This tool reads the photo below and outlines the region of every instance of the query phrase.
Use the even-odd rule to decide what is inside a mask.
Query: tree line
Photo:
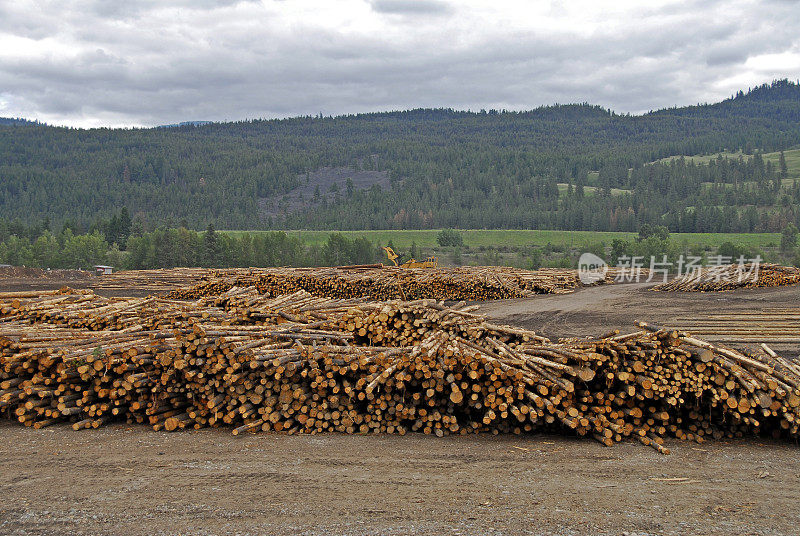
[[[82,234],[76,234],[71,227],[65,226],[58,232],[38,227],[28,228],[18,234],[9,233],[9,225],[0,218],[0,264],[46,268],[89,269],[96,264],[108,264],[117,268],[136,269],[168,268],[186,266],[214,267],[329,266],[374,263],[379,256],[379,249],[363,236],[351,239],[339,233],[331,233],[322,245],[305,244],[298,238],[279,231],[234,234],[217,232],[211,224],[203,233],[181,228],[160,228],[147,232],[137,232],[135,228],[127,234],[120,235],[114,226],[105,232],[98,229],[88,230]]]
[[[210,224],[204,232],[180,228],[161,228],[141,233],[134,223],[129,233],[119,236],[113,222],[125,219],[116,215],[96,228],[78,234],[68,225],[55,232],[46,227],[46,222],[30,227],[11,225],[0,217],[0,264],[46,268],[86,269],[98,264],[108,264],[116,268],[145,269],[197,266],[215,268],[289,266],[305,267],[368,264],[386,261],[382,248],[363,237],[349,238],[340,233],[330,233],[322,244],[306,244],[299,238],[280,231],[219,233]],[[712,253],[736,260],[760,257],[771,262],[800,265],[800,250],[797,227],[790,223],[781,234],[780,245],[767,252],[726,242],[712,249],[675,240],[667,227],[643,224],[635,240],[613,239],[609,245],[599,241],[579,249],[558,245],[509,247],[501,244],[495,247],[471,248],[465,245],[462,232],[455,229],[442,229],[435,238],[439,247],[436,251],[424,250],[413,243],[408,251],[400,250],[391,241],[387,244],[400,255],[399,263],[413,258],[420,260],[431,253],[439,255],[440,264],[510,265],[528,269],[547,267],[575,268],[580,255],[586,251],[594,253],[615,266],[625,258],[640,257],[647,264],[652,256],[659,262],[665,254],[674,267],[681,255],[699,257],[706,264]]]

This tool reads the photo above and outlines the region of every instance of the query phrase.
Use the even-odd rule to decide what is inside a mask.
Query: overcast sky
[[[662,107],[721,100],[739,89],[780,78],[800,79],[800,2],[792,0],[740,1],[623,1],[571,0],[566,2],[482,0],[46,0],[0,0],[0,116],[21,116],[56,124],[79,126],[149,126],[189,120],[230,120],[315,114],[332,114],[428,107],[529,109],[546,103],[589,102],[623,112],[639,113]]]

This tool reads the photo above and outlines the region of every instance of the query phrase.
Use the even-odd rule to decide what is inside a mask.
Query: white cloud
[[[438,0],[369,0],[373,10],[379,13],[398,14],[403,15],[438,14],[451,13],[452,7],[445,2]]]
[[[721,99],[744,87],[781,77],[800,78],[800,19],[796,18],[797,3],[774,0],[767,6],[752,1],[736,0],[722,4],[697,0],[647,2],[551,2],[467,0],[326,0],[202,1],[0,0],[0,89],[3,115],[25,116],[53,123],[86,126],[154,125],[189,120],[229,120],[319,113],[332,114],[429,106],[526,109],[555,102],[593,102],[625,113]]]
[[[779,53],[765,54],[751,57],[745,62],[745,66],[759,72],[764,72],[768,73],[787,69],[797,71],[800,67],[800,50],[792,50]]]

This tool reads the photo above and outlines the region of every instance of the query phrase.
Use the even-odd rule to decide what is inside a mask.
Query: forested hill
[[[35,121],[31,121],[21,118],[12,118],[0,117],[0,125],[6,126],[9,125],[37,124],[39,124]]]
[[[52,225],[68,222],[86,227],[124,207],[147,227],[184,224],[199,229],[212,222],[217,228],[240,229],[281,228],[353,229],[366,228],[539,228],[635,231],[643,222],[664,224],[676,231],[736,231],[775,230],[789,221],[798,221],[800,190],[784,157],[767,158],[761,153],[776,153],[800,145],[800,85],[784,80],[747,91],[719,103],[661,110],[638,116],[620,115],[589,104],[547,106],[524,112],[483,111],[475,113],[441,108],[333,117],[308,117],[140,129],[72,129],[33,124],[0,125],[0,218],[34,225],[47,217]],[[675,155],[692,155],[741,151],[746,154],[703,162],[658,160]]]

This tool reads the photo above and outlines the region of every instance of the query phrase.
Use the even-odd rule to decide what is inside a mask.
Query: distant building
[[[100,265],[95,265],[94,268],[96,275],[105,275],[112,274],[113,272],[113,268],[112,266]]]

